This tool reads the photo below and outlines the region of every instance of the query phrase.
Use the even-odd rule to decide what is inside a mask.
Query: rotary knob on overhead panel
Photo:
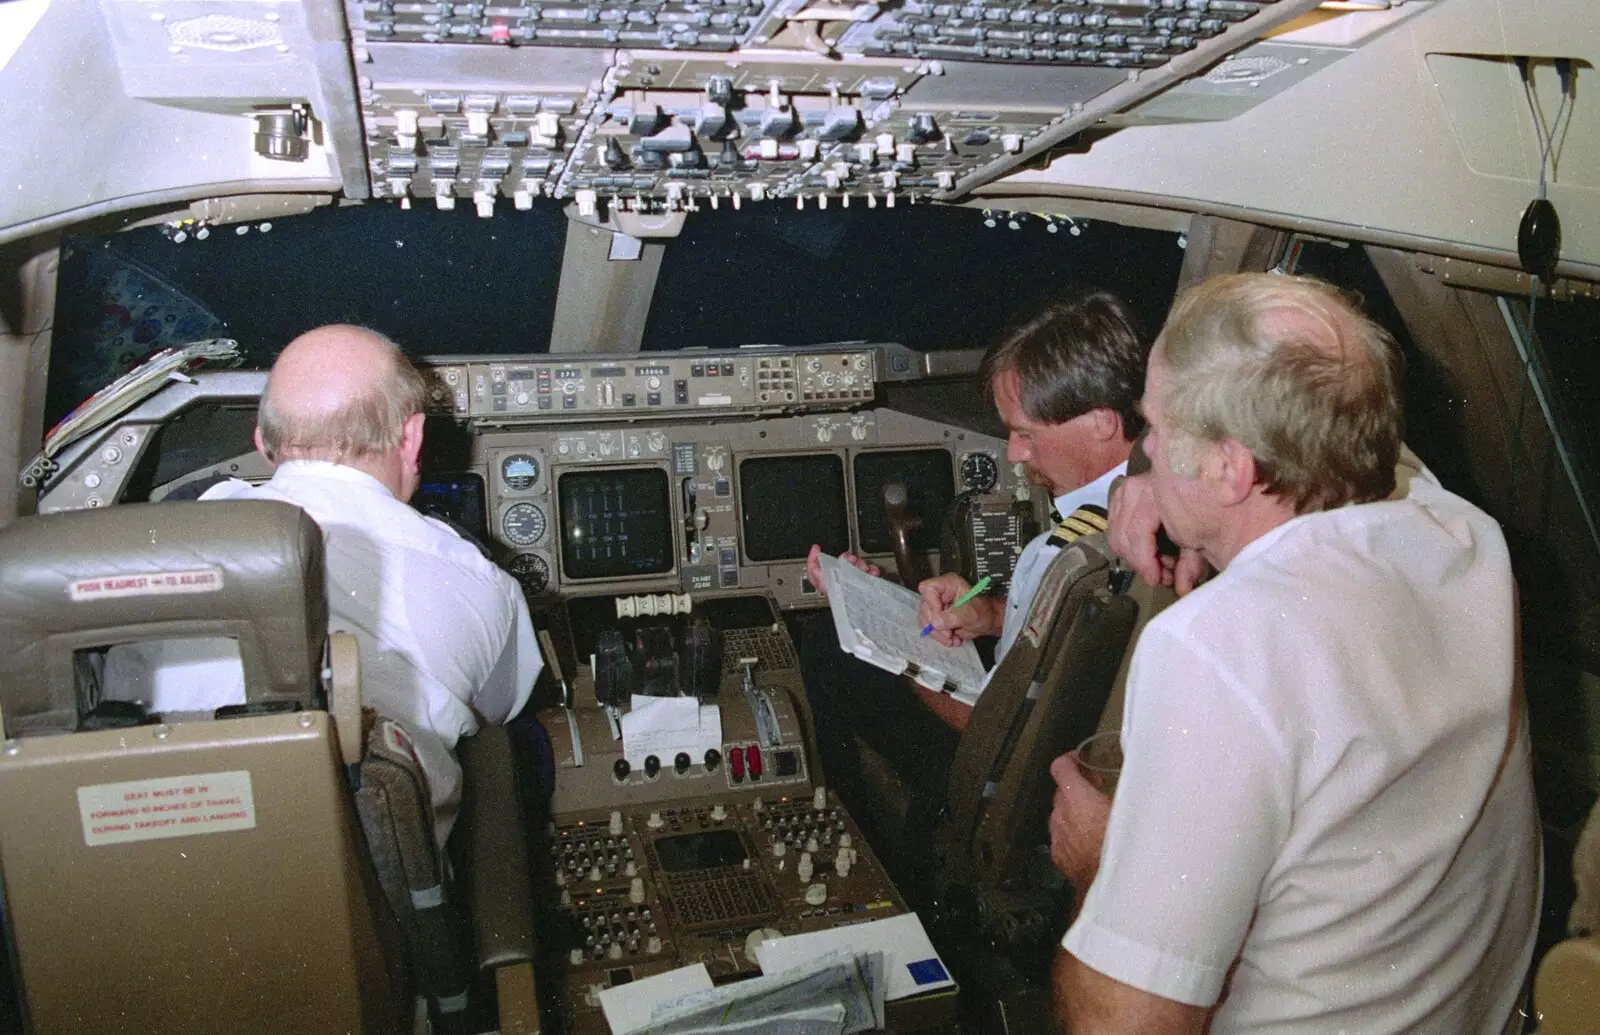
[[[932,114],[920,113],[912,116],[907,136],[908,140],[915,144],[923,144],[937,139],[939,135],[939,130]]]

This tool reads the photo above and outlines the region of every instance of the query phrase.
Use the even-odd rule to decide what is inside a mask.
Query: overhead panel
[[[528,208],[538,196],[572,198],[585,216],[610,205],[625,210],[672,211],[785,197],[798,205],[881,204],[951,196],[1059,135],[1063,118],[1089,119],[1114,111],[1096,99],[1115,96],[1125,105],[1162,89],[1161,70],[1177,59],[1223,54],[1315,0],[992,0],[964,3],[809,3],[805,0],[597,0],[563,3],[414,3],[370,0],[348,4],[373,195],[449,208],[469,203],[486,216],[502,201]]]

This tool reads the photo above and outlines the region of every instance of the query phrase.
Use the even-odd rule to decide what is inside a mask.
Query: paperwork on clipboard
[[[918,594],[886,579],[865,574],[847,562],[825,554],[820,556],[822,577],[842,649],[878,667],[894,673],[904,673],[930,689],[973,695],[981,693],[986,674],[975,647],[970,642],[956,648],[946,647],[929,638],[921,637],[918,616],[921,600]]]
[[[861,952],[882,951],[885,961],[884,998],[888,1001],[955,986],[915,912],[884,919],[763,941],[757,948],[757,958],[765,973],[779,973],[805,964],[838,950]]]

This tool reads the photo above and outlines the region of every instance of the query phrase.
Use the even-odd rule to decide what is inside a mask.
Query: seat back
[[[363,853],[334,720],[321,709],[326,616],[321,533],[298,508],[259,500],[134,506],[24,518],[0,530],[0,702],[7,739],[0,756],[0,862],[18,989],[32,1030],[43,1032],[127,1031],[248,1032],[312,1031],[389,1032],[407,1028],[410,1000],[396,930]],[[222,636],[237,640],[248,705],[234,718],[96,730],[83,720],[100,704],[74,677],[83,651],[130,640]]]
[[[432,1000],[440,1016],[459,1015],[467,1006],[472,968],[464,918],[450,886],[436,842],[431,795],[409,734],[398,722],[378,717],[368,733],[355,800],[366,845],[386,897],[405,935],[419,992]]]
[[[1054,558],[1042,578],[1021,634],[999,664],[976,704],[952,766],[947,814],[940,831],[941,885],[1001,886],[1014,870],[1014,855],[1042,843],[1053,785],[1048,770],[1051,760],[1095,731],[1111,693],[1138,614],[1136,604],[1113,583],[1122,581],[1100,535],[1089,535],[1069,544]]]
[[[1595,1031],[1596,1017],[1600,1017],[1600,806],[1590,811],[1573,855],[1573,881],[1576,893],[1566,926],[1571,937],[1551,948],[1540,962],[1534,984],[1534,1001],[1542,1035],[1578,1035]]]

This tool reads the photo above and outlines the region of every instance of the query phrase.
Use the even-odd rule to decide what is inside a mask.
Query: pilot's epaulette
[[[1099,506],[1086,504],[1078,507],[1064,518],[1058,518],[1049,536],[1049,544],[1056,546],[1067,546],[1082,536],[1106,531],[1108,527],[1108,515],[1106,509]]]

